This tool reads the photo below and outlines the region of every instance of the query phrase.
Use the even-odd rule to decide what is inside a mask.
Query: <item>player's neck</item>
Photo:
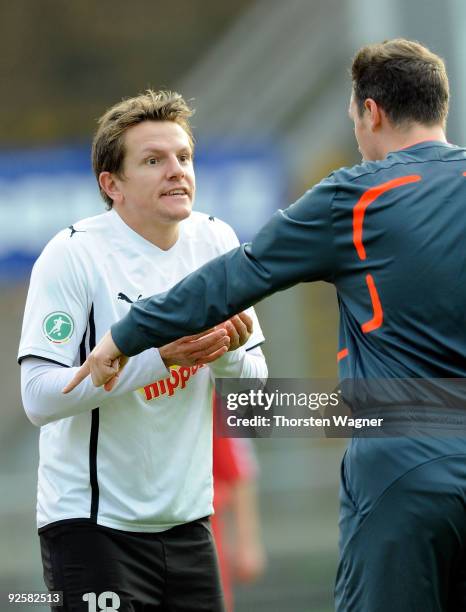
[[[389,132],[383,142],[383,159],[388,153],[408,148],[422,142],[429,141],[434,141],[447,142],[445,132],[443,127],[439,125],[433,126],[425,126],[417,124],[407,129],[394,129]]]
[[[142,227],[136,231],[144,238],[162,250],[167,251],[174,246],[178,239],[179,235],[179,223],[172,223],[161,226],[151,227]]]
[[[126,215],[124,210],[114,207],[117,213],[122,219],[126,225],[145,239],[162,250],[167,251],[174,246],[178,239],[179,235],[179,221],[163,223],[148,223],[143,219],[135,219],[130,215]]]

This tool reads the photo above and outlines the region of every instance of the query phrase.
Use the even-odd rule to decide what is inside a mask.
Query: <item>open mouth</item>
[[[181,198],[189,196],[188,190],[184,188],[176,188],[163,193],[161,197],[170,197]]]

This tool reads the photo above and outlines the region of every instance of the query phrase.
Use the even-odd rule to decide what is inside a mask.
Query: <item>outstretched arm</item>
[[[284,211],[278,211],[262,229],[251,243],[237,248],[209,262],[183,279],[168,292],[139,301],[132,306],[128,314],[111,328],[112,340],[124,355],[134,355],[148,347],[158,347],[179,337],[197,332],[222,322],[274,292],[285,289],[301,281],[330,280],[333,276],[335,254],[330,206],[335,190],[333,183],[330,179],[321,183]]]

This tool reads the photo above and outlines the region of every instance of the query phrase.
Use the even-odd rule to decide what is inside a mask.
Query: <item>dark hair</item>
[[[440,124],[445,125],[448,112],[449,86],[445,65],[442,59],[417,42],[403,39],[395,39],[361,48],[354,58],[351,71],[353,84],[353,95],[361,117],[364,111],[364,103],[367,98],[371,98],[382,107],[391,122],[396,125],[414,122],[430,126]]]
[[[149,89],[144,93],[132,98],[123,100],[113,106],[104,113],[98,121],[99,126],[94,137],[92,148],[92,162],[94,172],[98,182],[101,171],[107,171],[120,175],[125,153],[123,136],[128,128],[145,121],[171,121],[179,124],[187,133],[192,149],[195,145],[189,121],[193,111],[179,93],[168,91],[154,91]],[[106,201],[108,209],[112,208],[113,201],[99,186],[102,197]]]

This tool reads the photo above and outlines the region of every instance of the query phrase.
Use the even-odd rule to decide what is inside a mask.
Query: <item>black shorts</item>
[[[466,610],[466,467],[465,440],[446,439],[441,440],[392,438],[359,440],[351,446],[342,463],[340,498],[340,559],[336,583],[336,611],[341,612],[460,612]],[[398,465],[401,472],[394,477]]]
[[[208,517],[158,533],[139,533],[116,530],[90,523],[68,523],[49,528],[40,534],[45,583],[49,590],[63,591],[63,607],[51,607],[57,612],[224,612],[224,602],[220,581],[216,551]]]

